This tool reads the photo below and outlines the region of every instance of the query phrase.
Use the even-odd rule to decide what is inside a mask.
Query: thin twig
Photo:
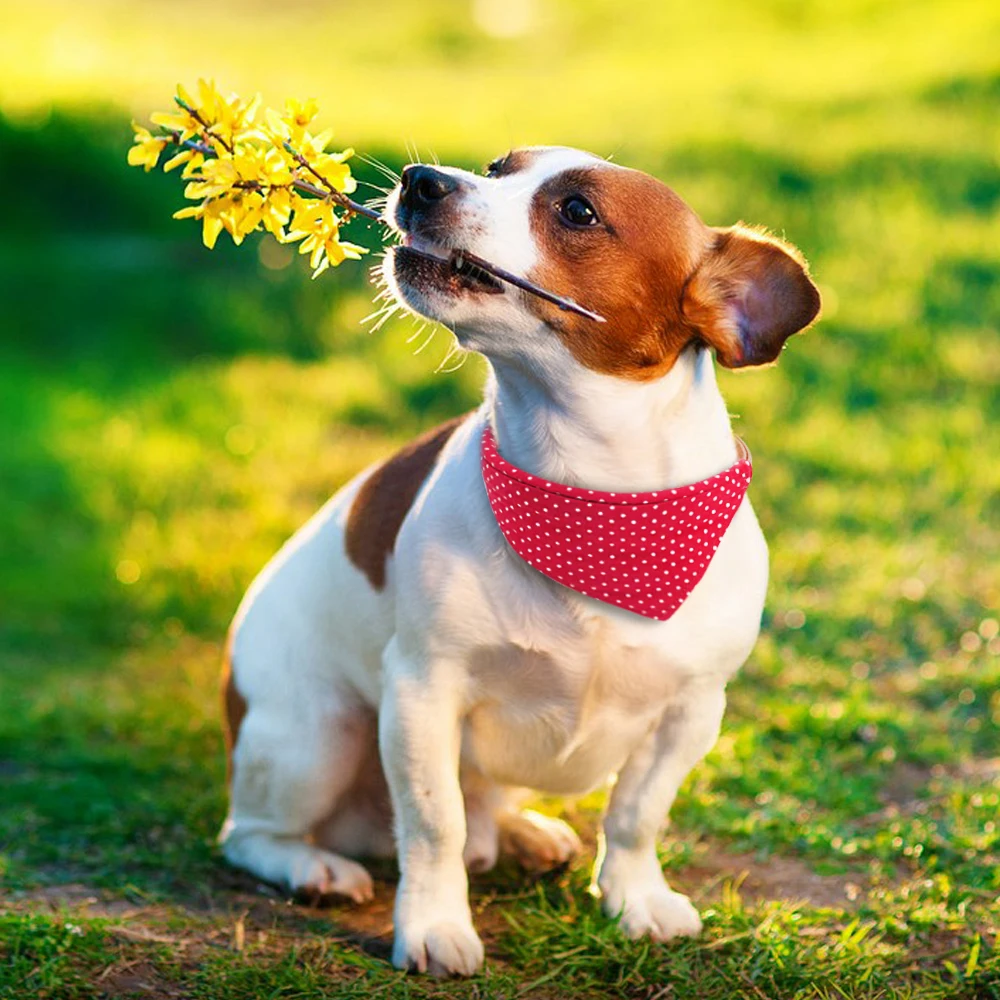
[[[294,148],[288,141],[284,139],[283,143],[284,147],[295,160],[317,178],[326,189],[328,197],[351,213],[361,215],[375,221],[384,221],[381,214],[361,204],[354,201],[339,191],[308,162],[305,157]]]
[[[170,140],[176,145],[183,146],[209,156],[216,156],[216,151],[206,144],[192,139],[181,139],[182,132],[170,130],[169,133]]]
[[[459,270],[465,262],[489,274],[498,279],[554,304],[562,311],[573,312],[599,323],[607,322],[604,317],[580,305],[570,298],[558,295],[543,288],[524,278],[466,251],[455,249],[447,259],[411,246],[406,246],[407,251],[438,263],[445,263]]]
[[[462,259],[502,280],[548,301],[564,311],[570,311],[600,323],[606,322],[604,317],[576,303],[573,299],[550,292],[519,276],[466,251],[456,251],[458,261],[456,266],[460,266]]]
[[[232,143],[228,142],[220,136],[214,135],[211,132],[212,124],[206,121],[198,109],[191,106],[179,96],[174,97],[175,102],[198,122],[202,127],[206,134],[219,141],[224,148],[232,155],[235,151]]]

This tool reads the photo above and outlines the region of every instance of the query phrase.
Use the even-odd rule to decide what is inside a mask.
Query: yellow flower
[[[260,170],[260,179],[269,185],[276,186],[282,186],[290,184],[292,180],[292,168],[283,150],[272,146],[265,154]]]
[[[265,197],[258,192],[252,191],[232,199],[231,206],[226,220],[226,227],[229,231],[235,244],[239,245],[245,237],[254,231],[259,227],[262,220]]]
[[[310,98],[303,102],[292,99],[286,100],[286,112],[285,119],[292,127],[307,128],[319,111],[318,103],[315,98]]]
[[[283,188],[278,188],[270,191],[262,207],[262,221],[264,228],[282,242],[286,241],[284,229],[288,222],[291,214],[291,192]]]
[[[135,133],[132,147],[128,151],[127,162],[133,166],[143,166],[146,173],[157,165],[160,154],[167,144],[167,138],[154,136],[145,128],[133,122],[132,126]]]
[[[236,146],[232,156],[232,163],[239,179],[246,181],[257,180],[263,157],[262,152],[252,145],[244,143]]]
[[[361,259],[362,255],[368,252],[365,248],[348,242],[341,242],[338,235],[336,241],[328,241],[325,247],[326,255],[334,267],[338,265],[346,259]]]
[[[181,173],[181,178],[187,180],[197,177],[205,161],[205,155],[197,151],[192,151],[192,155],[185,165]]]
[[[181,141],[189,139],[197,135],[202,128],[201,124],[192,114],[181,108],[176,111],[166,112],[153,112],[150,116],[152,122],[174,133],[178,133]]]
[[[307,132],[303,132],[293,144],[297,152],[310,162],[323,153],[333,136],[333,129],[327,129],[314,136]]]
[[[314,267],[312,278],[314,279],[324,272],[329,266],[337,266],[346,259],[360,259],[362,255],[368,251],[364,248],[350,243],[340,241],[339,234],[335,234],[325,242],[322,248],[323,253],[318,262]],[[314,251],[313,260],[318,255]]]
[[[284,114],[280,114],[268,108],[266,115],[267,121],[274,140],[279,144],[284,140],[290,140],[296,145],[306,129],[318,113],[318,102],[311,98],[303,102],[292,99],[287,100]]]
[[[250,102],[243,102],[235,95],[228,100],[219,97],[208,133],[213,136],[217,136],[229,146],[233,146],[250,133],[260,105],[260,96],[256,95]]]
[[[214,120],[218,112],[218,108],[224,101],[215,86],[214,81],[207,81],[203,78],[199,78],[197,85],[199,98],[197,104],[178,84],[178,95],[190,105],[196,106],[209,121]]]
[[[240,178],[237,168],[233,160],[227,157],[207,158],[202,165],[200,172],[185,188],[184,194],[188,199],[211,198],[219,196],[229,191]]]
[[[226,98],[219,93],[213,82],[200,79],[198,83],[198,100],[194,99],[191,94],[178,84],[177,92],[178,110],[170,112],[155,112],[151,117],[152,121],[173,132],[179,133],[182,140],[199,135],[220,153],[233,146],[238,139],[251,128],[260,104],[259,94],[248,102],[243,102],[236,95]]]
[[[213,249],[219,235],[224,227],[224,217],[228,215],[231,206],[228,198],[219,198],[207,200],[196,206],[189,206],[174,213],[173,218],[177,219],[192,218],[201,219],[203,223],[203,243],[209,249]]]
[[[320,154],[310,161],[312,168],[337,191],[348,194],[352,193],[356,190],[357,184],[351,173],[350,168],[344,161],[353,155],[353,150],[349,149],[340,153],[332,154]]]
[[[337,225],[332,204],[324,199],[306,199],[296,197],[295,202],[295,212],[288,238],[292,241],[313,235],[326,233]]]
[[[204,211],[204,203],[198,205],[188,206],[173,213],[172,218],[176,219],[195,218],[201,218]]]
[[[225,223],[225,218],[228,214],[230,207],[229,198],[217,198],[204,204],[202,213],[203,229],[203,243],[209,249],[213,249]]]
[[[164,172],[169,172],[182,164],[186,164],[185,169],[181,174],[182,178],[190,177],[194,170],[199,169],[204,160],[204,154],[196,150],[188,149],[183,149],[164,163],[163,168]]]

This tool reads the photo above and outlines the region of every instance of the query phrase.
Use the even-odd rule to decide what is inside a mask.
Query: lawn
[[[783,998],[1000,998],[1000,392],[1000,8],[981,2],[703,2],[690,7],[511,1],[500,7],[527,19],[519,37],[490,34],[497,4],[445,2],[322,5],[195,5],[37,2],[18,11],[0,36],[0,426],[0,997],[154,997]],[[382,866],[372,907],[306,908],[224,866],[213,841],[226,804],[217,687],[222,638],[242,590],[279,544],[347,477],[422,429],[475,403],[483,372],[475,357],[444,373],[450,337],[439,330],[429,342],[405,319],[367,333],[372,288],[356,263],[310,283],[304,263],[266,243],[203,251],[194,225],[169,220],[181,200],[176,180],[125,168],[128,122],[201,74],[274,100],[317,93],[340,138],[398,168],[413,151],[476,167],[516,142],[545,141],[582,145],[665,178],[711,223],[762,222],[803,248],[825,295],[825,318],[770,370],[721,376],[735,424],[756,457],[752,496],[772,549],[772,581],[761,641],[732,689],[721,741],[682,789],[661,853],[672,882],[692,895],[706,919],[702,938],[664,947],[624,941],[586,892],[588,862],[537,880],[508,867],[473,879],[474,908],[487,945],[487,970],[469,983],[439,983],[393,972],[388,964],[394,870]],[[571,817],[592,849],[600,796],[539,806]],[[359,161],[358,174],[377,186],[379,171]]]

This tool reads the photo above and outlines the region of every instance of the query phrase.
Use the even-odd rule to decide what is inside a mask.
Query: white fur
[[[657,622],[574,593],[537,574],[508,548],[490,509],[481,478],[479,444],[484,424],[492,421],[501,453],[514,464],[544,478],[600,489],[660,489],[704,479],[735,462],[735,444],[708,350],[689,346],[667,376],[650,384],[620,380],[584,369],[513,293],[448,300],[430,292],[396,287],[409,304],[452,325],[463,343],[486,354],[492,367],[484,405],[452,435],[399,532],[384,591],[377,592],[344,553],[344,520],[366,472],[349,484],[294,537],[253,585],[236,618],[233,650],[235,681],[249,706],[235,750],[232,807],[221,838],[230,861],[298,890],[340,892],[362,900],[372,891],[363,868],[334,852],[348,848],[316,835],[333,814],[379,851],[385,844],[386,827],[352,787],[359,772],[375,770],[375,730],[391,797],[401,873],[396,906],[395,964],[441,973],[472,974],[484,957],[468,907],[466,865],[476,870],[491,866],[501,845],[532,865],[559,863],[580,849],[566,825],[515,810],[509,791],[520,786],[573,796],[616,779],[603,827],[593,886],[628,934],[663,939],[699,931],[700,921],[689,901],[666,886],[655,847],[679,785],[717,738],[728,683],[756,641],[767,581],[767,550],[749,501],[744,501],[704,577],[671,619]],[[454,235],[454,243],[522,274],[537,256],[526,219],[532,193],[545,177],[572,164],[601,162],[572,150],[543,153],[528,171],[494,181],[462,173],[469,186],[468,225]]]

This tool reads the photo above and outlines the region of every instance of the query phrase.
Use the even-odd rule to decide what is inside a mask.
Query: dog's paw
[[[365,868],[356,862],[333,853],[302,845],[301,852],[291,861],[288,881],[292,891],[296,896],[309,901],[318,901],[331,896],[345,896],[357,903],[365,903],[373,898],[373,884],[371,876]]]
[[[436,976],[471,976],[481,968],[484,958],[484,946],[469,921],[456,919],[412,926],[397,926],[392,956],[393,964],[398,968],[426,972]]]
[[[498,854],[498,847],[496,829],[491,831],[477,832],[470,830],[463,854],[463,860],[466,868],[470,873],[477,874],[489,871],[494,867]]]
[[[565,821],[543,815],[532,810],[523,811],[506,815],[500,819],[500,848],[502,852],[514,856],[527,871],[545,871],[568,862],[582,851],[582,844],[576,832]]]
[[[649,937],[655,941],[663,942],[679,936],[695,936],[702,931],[702,922],[696,909],[685,895],[672,890],[664,883],[650,887],[638,887],[623,893],[605,892],[603,904],[605,912],[610,916],[617,917],[620,913],[620,926],[624,933],[632,938]]]

